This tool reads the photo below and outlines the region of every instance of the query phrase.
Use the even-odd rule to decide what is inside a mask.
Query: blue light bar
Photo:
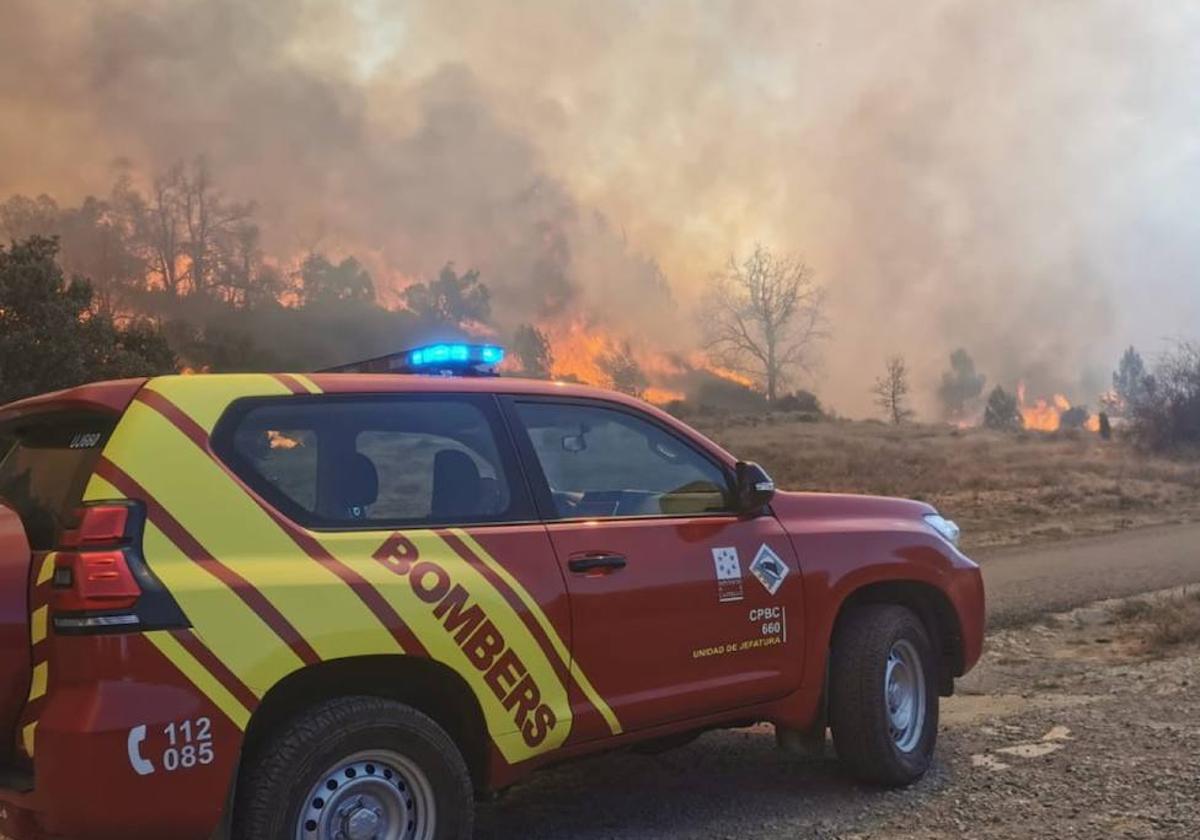
[[[479,370],[479,368],[493,368],[502,362],[505,354],[504,348],[497,346],[460,343],[452,344],[435,344],[409,350],[406,354],[407,366],[414,372],[458,373],[471,372],[492,372]]]
[[[497,375],[496,369],[505,357],[505,348],[495,345],[460,343],[438,343],[401,351],[396,353],[326,369],[322,372],[341,373],[416,373],[432,375],[485,376]]]

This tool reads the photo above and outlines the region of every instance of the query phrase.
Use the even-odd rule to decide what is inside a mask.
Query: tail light
[[[78,511],[78,525],[63,534],[55,561],[51,600],[57,627],[108,626],[139,623],[136,615],[108,615],[91,618],[77,616],[69,618],[59,617],[59,613],[111,613],[132,609],[142,594],[142,589],[131,568],[128,555],[135,535],[131,533],[130,505],[88,505]]]
[[[130,507],[123,505],[97,505],[80,508],[77,514],[77,525],[63,534],[60,540],[61,547],[65,549],[116,545],[126,541],[129,521]]]
[[[70,612],[126,609],[134,606],[141,592],[122,552],[118,551],[65,552],[57,556],[54,574],[52,602],[56,612]]]

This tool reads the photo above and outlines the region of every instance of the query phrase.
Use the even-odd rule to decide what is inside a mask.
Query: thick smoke
[[[233,197],[258,200],[268,251],[288,254],[319,248],[357,253],[389,289],[434,274],[446,260],[481,269],[504,325],[560,310],[592,313],[660,346],[684,350],[695,340],[688,311],[710,273],[757,241],[802,254],[830,289],[832,330],[817,388],[842,411],[869,412],[868,385],[889,354],[904,353],[930,403],[949,352],[965,346],[990,382],[1093,400],[1121,347],[1133,342],[1153,350],[1161,337],[1193,330],[1200,314],[1195,197],[1200,14],[1181,5],[1088,0],[889,2],[566,3],[552,0],[508,4],[177,0],[107,2],[8,0],[0,43],[0,194],[49,192],[66,201],[105,190],[118,157],[149,171],[204,152]]]

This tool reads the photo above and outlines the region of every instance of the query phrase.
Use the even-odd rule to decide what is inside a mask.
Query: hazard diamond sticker
[[[750,571],[771,595],[776,594],[790,570],[786,563],[767,545],[763,543],[749,567]]]

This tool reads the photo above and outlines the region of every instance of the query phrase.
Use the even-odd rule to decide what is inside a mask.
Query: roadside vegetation
[[[1200,643],[1200,588],[1186,588],[1164,593],[1158,593],[1120,601],[1111,609],[1114,620],[1124,627],[1125,631],[1143,643],[1147,653],[1160,655],[1180,646],[1189,644]]]
[[[759,416],[690,416],[689,421],[737,456],[762,463],[783,489],[897,495],[929,501],[961,524],[966,548],[1006,545],[1114,532],[1124,528],[1200,520],[1200,459],[1147,453],[1126,439],[1103,440],[1100,435],[1082,430],[1006,432],[980,428],[960,429],[948,425],[895,424],[838,420],[816,421],[812,414],[778,412]]]

